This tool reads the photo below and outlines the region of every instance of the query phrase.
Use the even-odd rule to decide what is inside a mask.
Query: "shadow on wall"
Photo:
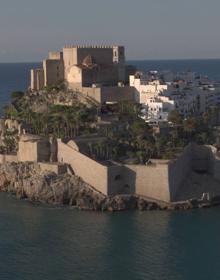
[[[123,183],[124,183],[123,187],[124,191],[129,191],[129,194],[135,194],[136,192],[136,172],[135,172],[132,170],[125,166],[123,167],[124,171],[123,171],[125,175],[124,176],[125,179]]]
[[[214,168],[215,156],[217,150],[212,146],[201,146],[193,144],[192,155],[192,171],[196,172],[197,173],[208,174],[213,175]]]
[[[116,166],[112,166],[108,167],[108,195],[127,194],[134,194],[135,192],[136,177],[136,173],[132,170],[124,166],[118,165],[114,165]]]
[[[193,143],[187,146],[177,160],[169,164],[168,173],[169,178],[170,198],[171,202],[177,201],[180,196],[181,198],[181,192],[185,193],[185,183],[193,173],[201,174],[206,174],[212,177],[219,180],[220,176],[215,176],[220,173],[220,160],[216,159],[216,154],[217,150],[212,146],[204,146],[198,145]]]

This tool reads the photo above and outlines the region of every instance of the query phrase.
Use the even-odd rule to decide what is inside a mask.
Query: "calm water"
[[[218,81],[220,81],[220,60],[215,59],[217,60],[212,59],[214,60],[171,60],[153,61],[155,60],[147,61],[132,61],[129,63],[136,65],[138,69],[143,71],[156,70],[170,70],[174,72],[189,71],[191,71],[199,73],[203,75],[207,75],[212,79]]]
[[[102,213],[81,212],[68,209],[37,206],[25,201],[20,201],[5,194],[0,194],[0,280],[85,280],[89,279],[100,280],[195,280],[220,279],[220,208],[202,210],[171,212],[128,212],[112,214]],[[0,64],[0,105],[7,103],[10,91],[17,89],[24,89],[29,83],[27,78],[29,70],[33,65],[29,64]],[[214,78],[220,76],[220,61],[193,61],[191,65],[191,70],[199,69],[201,65],[205,65],[206,73]],[[164,64],[162,69],[171,69],[175,66],[181,70],[186,70],[184,62],[172,62]],[[158,62],[141,63],[143,68],[158,69]]]
[[[220,209],[198,210],[186,212],[129,212],[113,214],[101,213],[80,212],[62,208],[58,209],[40,206],[34,206],[24,201],[19,201],[2,193],[0,200],[0,279],[9,280],[61,280],[65,279],[84,280],[90,279],[99,280],[113,280],[117,279],[136,280],[163,280],[220,279],[220,270],[219,266],[220,258],[220,221],[219,217]]]
[[[6,64],[1,64],[0,62],[0,116],[2,113],[2,108],[8,103],[11,92],[17,90],[25,90],[30,84],[30,69],[40,67],[40,63],[28,63],[12,64],[14,63]]]

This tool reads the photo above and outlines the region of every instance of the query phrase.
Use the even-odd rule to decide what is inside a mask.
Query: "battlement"
[[[53,51],[49,52],[49,58],[43,61],[43,69],[41,72],[33,71],[31,73],[31,89],[38,90],[46,86],[50,86],[59,83],[64,80],[71,85],[74,84],[81,87],[84,86],[88,87],[96,84],[115,86],[120,82],[125,83],[125,50],[123,46],[111,45],[87,45],[81,44],[83,45],[66,45],[61,51],[55,52]]]
[[[65,48],[63,49],[70,49],[74,48],[81,49],[110,49],[119,48],[123,48],[123,46],[109,45],[67,45],[63,47]]]

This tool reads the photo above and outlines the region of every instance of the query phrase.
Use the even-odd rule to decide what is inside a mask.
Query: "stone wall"
[[[215,148],[207,146],[199,146],[195,144],[188,145],[180,155],[176,159],[171,161],[163,160],[152,160],[150,164],[146,165],[123,165],[109,161],[100,163],[81,153],[74,141],[69,141],[67,144],[58,139],[57,148],[58,153],[57,158],[58,162],[62,164],[64,163],[69,165],[69,170],[100,192],[106,195],[127,194],[136,194],[145,197],[166,202],[175,201],[180,197],[182,193],[186,192],[184,184],[193,172],[200,173],[206,173],[218,182],[220,187],[220,159]],[[47,161],[50,161],[51,143],[46,139],[41,139],[40,137],[29,135],[24,135],[19,142],[19,147],[18,158],[15,156],[6,156],[0,155],[0,162],[11,161],[26,161],[47,162],[39,165],[44,169],[59,173],[59,164],[51,164]],[[194,193],[191,187],[187,192],[193,197]]]
[[[31,135],[23,135],[20,139],[19,143],[18,144],[18,160],[22,162],[36,162],[49,161],[51,152],[50,145],[49,141],[47,139],[43,139],[37,136]]]
[[[46,171],[53,172],[59,175],[62,174],[66,173],[67,172],[67,168],[66,165],[61,164],[57,163],[47,163],[41,162],[37,164],[39,165],[39,166],[42,171]]]
[[[82,69],[80,67],[76,66],[72,66],[71,68],[70,66],[68,73],[66,74],[66,78],[69,84],[74,84],[78,87],[82,87]]]
[[[80,92],[86,96],[91,98],[95,100],[99,103],[101,103],[101,88],[97,87],[98,88],[93,87],[95,88],[91,87],[80,87],[82,88],[78,88],[79,93]]]
[[[206,172],[211,174],[213,173],[213,169],[212,162],[211,160],[214,155],[215,151],[209,146],[204,146],[193,144],[191,144],[192,154],[192,170],[196,172]]]
[[[60,140],[58,140],[58,161],[61,163],[65,163],[70,165],[73,171],[76,175],[80,177],[87,183],[102,193],[106,195],[127,194],[131,194],[135,193],[135,176],[134,171],[125,166],[111,162],[106,162],[100,163],[95,161],[83,154],[78,151],[70,145],[64,143]]]
[[[213,163],[214,163],[213,166],[213,175],[214,179],[218,180],[220,183],[220,159],[215,159]]]
[[[99,103],[112,102],[116,102],[125,100],[129,100],[134,101],[135,96],[134,89],[134,88],[127,86],[117,87],[119,86],[111,87],[85,87],[81,87],[78,85],[74,84],[70,84],[69,87],[73,90],[77,91],[86,96],[93,99]]]
[[[22,162],[28,161],[26,162],[33,161],[37,161],[37,143],[35,142],[29,142],[19,141],[18,146],[18,160]]]
[[[92,69],[88,68],[82,68],[82,86],[85,87],[91,86],[94,84],[99,84],[102,86],[116,86],[119,80],[119,74],[118,67],[113,65],[104,66],[100,65],[99,67],[96,67]]]
[[[199,177],[205,176],[211,180],[210,186],[205,185],[206,193],[212,190],[214,185],[219,185],[220,189],[220,159],[217,152],[216,148],[212,146],[204,146],[195,144],[191,144],[186,147],[181,155],[176,160],[169,163],[169,182],[171,197],[171,201],[175,201],[184,194],[184,198],[188,193],[188,196],[197,197],[199,192],[202,197],[202,187],[198,186],[190,185],[186,186],[187,179],[195,175]]]
[[[210,154],[210,158],[209,163],[210,161],[209,168],[209,172],[213,177],[216,180],[220,182],[220,155],[218,151],[217,153],[217,149],[211,146],[207,147],[209,148]]]
[[[37,162],[45,162],[43,161],[47,162],[50,161],[51,150],[49,141],[45,139],[41,139],[41,140],[37,142]]]
[[[128,86],[124,86],[120,87],[116,86],[114,87],[102,87],[101,90],[101,103],[110,102],[121,101],[125,100],[129,100],[134,101],[134,89]]]
[[[192,147],[193,146],[189,145],[184,150],[180,156],[175,160],[171,161],[170,162],[168,166],[168,182],[169,186],[170,198],[171,201],[175,201],[176,194],[177,194],[183,185],[184,182],[187,177],[192,171]]]
[[[92,186],[102,193],[106,195],[108,194],[108,188],[107,190],[108,182],[108,171],[106,166],[102,165],[86,156],[80,153],[61,141],[62,140],[58,139],[58,161],[62,163],[66,163],[70,165],[72,167],[73,171],[77,176],[81,177],[84,181]]]
[[[108,166],[108,195],[125,194],[134,194],[135,192],[135,181],[136,175],[134,171],[125,166],[118,164],[113,164]]]
[[[53,51],[49,52],[49,59],[52,60],[62,60],[63,58],[63,53],[61,52],[60,52]]]
[[[127,177],[127,184],[133,188],[136,194],[153,199],[157,200],[166,201],[170,201],[170,193],[168,181],[168,166],[167,161],[162,161],[159,163],[154,163],[150,165],[144,166],[146,165],[127,165],[128,170],[130,171]],[[133,171],[133,174],[130,172]]]
[[[152,164],[146,165],[121,165],[110,162],[101,164],[82,154],[67,144],[64,143],[60,140],[58,140],[58,162],[65,163],[71,165],[73,172],[87,183],[106,195],[125,194],[136,194],[153,199],[168,202],[174,199],[175,193],[181,185],[182,181],[190,168],[187,162],[188,158],[188,151],[174,163],[170,164],[166,160],[153,161]],[[184,164],[187,168],[183,168]],[[182,164],[180,162],[184,160]]]
[[[82,64],[83,61],[86,56],[91,55],[94,59],[97,64],[107,64],[105,65],[113,64],[113,50],[111,47],[107,48],[93,48],[88,47],[84,48],[78,48],[77,51],[77,62],[74,64]]]
[[[18,162],[18,156],[16,155],[10,155],[4,154],[0,154],[0,164],[3,164],[7,162]]]
[[[45,86],[51,86],[55,85],[59,82],[63,81],[64,79],[64,69],[63,60],[48,59],[43,61],[44,75],[44,80]]]
[[[31,72],[31,89],[34,90],[39,90],[43,89],[44,85],[44,70],[42,69],[32,69]]]
[[[64,143],[60,140],[58,140],[58,162],[70,164],[74,173],[99,191],[106,195],[125,194],[136,194],[154,199],[165,201],[170,201],[170,197],[168,181],[168,166],[167,161],[160,161],[160,163],[146,166],[138,165],[128,165],[126,166],[110,162],[101,164],[80,153],[67,144]]]

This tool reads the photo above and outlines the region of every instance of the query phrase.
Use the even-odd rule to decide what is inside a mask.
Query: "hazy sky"
[[[127,59],[153,59],[198,58],[220,58],[220,0],[78,0],[0,0],[0,62],[35,61],[39,61],[46,57],[49,50],[57,50],[66,44],[120,44],[125,45]]]

